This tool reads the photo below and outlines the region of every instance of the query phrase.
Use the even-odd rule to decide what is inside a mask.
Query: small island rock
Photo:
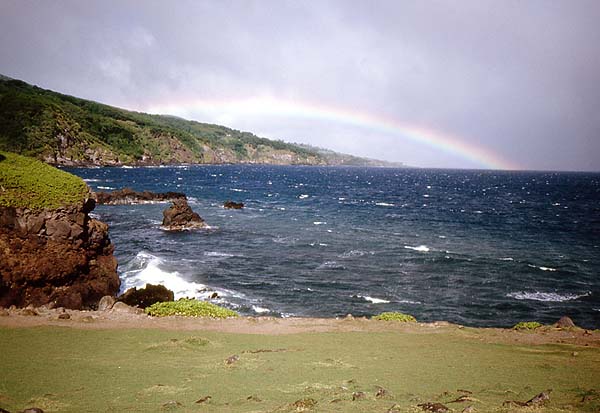
[[[227,209],[242,209],[244,208],[244,204],[241,202],[236,202],[232,201],[228,200],[230,201],[226,201],[223,206]]]
[[[186,200],[182,199],[175,200],[171,206],[163,211],[163,220],[162,225],[164,229],[172,231],[179,231],[184,230],[205,228],[208,226],[201,217],[191,209]]]

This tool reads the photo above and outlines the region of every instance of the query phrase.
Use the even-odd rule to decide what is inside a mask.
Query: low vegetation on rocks
[[[375,320],[389,321],[410,322],[416,322],[415,317],[411,315],[399,312],[384,312],[372,318]]]
[[[513,329],[518,330],[534,330],[543,326],[544,325],[536,321],[530,321],[528,322],[520,322],[516,324],[513,328]]]
[[[176,301],[162,302],[156,303],[146,308],[145,311],[148,315],[157,317],[172,316],[204,317],[211,318],[223,318],[238,317],[238,313],[234,311],[208,302],[200,301],[193,299],[182,298]]]
[[[81,204],[88,194],[88,188],[83,180],[75,176],[33,159],[17,155],[13,153],[0,151],[0,206],[26,208],[36,210],[57,208],[70,205]]]

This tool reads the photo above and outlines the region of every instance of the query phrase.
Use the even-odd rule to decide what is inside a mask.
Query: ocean
[[[536,172],[240,165],[206,165],[151,168],[66,168],[84,179],[93,190],[109,191],[126,187],[157,192],[178,191],[187,194],[190,206],[210,224],[210,229],[173,233],[161,229],[162,212],[168,204],[97,206],[93,214],[109,225],[124,290],[149,283],[166,285],[177,296],[207,299],[216,292],[219,297],[213,301],[246,315],[311,317],[370,316],[389,310],[413,314],[419,321],[445,320],[469,326],[509,327],[522,320],[552,323],[565,314],[585,328],[600,328],[600,173]],[[244,210],[226,210],[221,206],[228,200],[244,202]]]

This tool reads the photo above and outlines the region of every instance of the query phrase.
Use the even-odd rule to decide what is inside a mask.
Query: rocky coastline
[[[101,205],[123,205],[142,204],[159,203],[172,202],[176,200],[186,200],[186,194],[177,192],[156,193],[148,191],[136,191],[130,188],[123,188],[123,189],[110,192],[96,192],[94,195],[97,203]]]
[[[0,307],[9,307],[13,305],[20,307],[45,305],[73,309],[95,308],[101,297],[108,295],[116,295],[119,289],[120,281],[117,272],[117,261],[113,254],[114,247],[108,237],[108,227],[105,223],[91,218],[88,214],[95,208],[95,202],[91,197],[79,204],[52,209],[33,210],[28,208],[0,207],[0,300]]]

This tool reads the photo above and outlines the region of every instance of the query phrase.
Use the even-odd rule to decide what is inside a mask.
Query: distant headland
[[[67,166],[142,166],[188,164],[263,164],[286,165],[336,165],[391,167],[403,167],[403,163],[395,163],[347,155],[325,149],[257,137],[252,133],[235,130],[228,127],[191,121],[172,116],[146,114],[122,109],[40,88],[19,80],[0,75],[0,149],[37,158],[49,164]]]

